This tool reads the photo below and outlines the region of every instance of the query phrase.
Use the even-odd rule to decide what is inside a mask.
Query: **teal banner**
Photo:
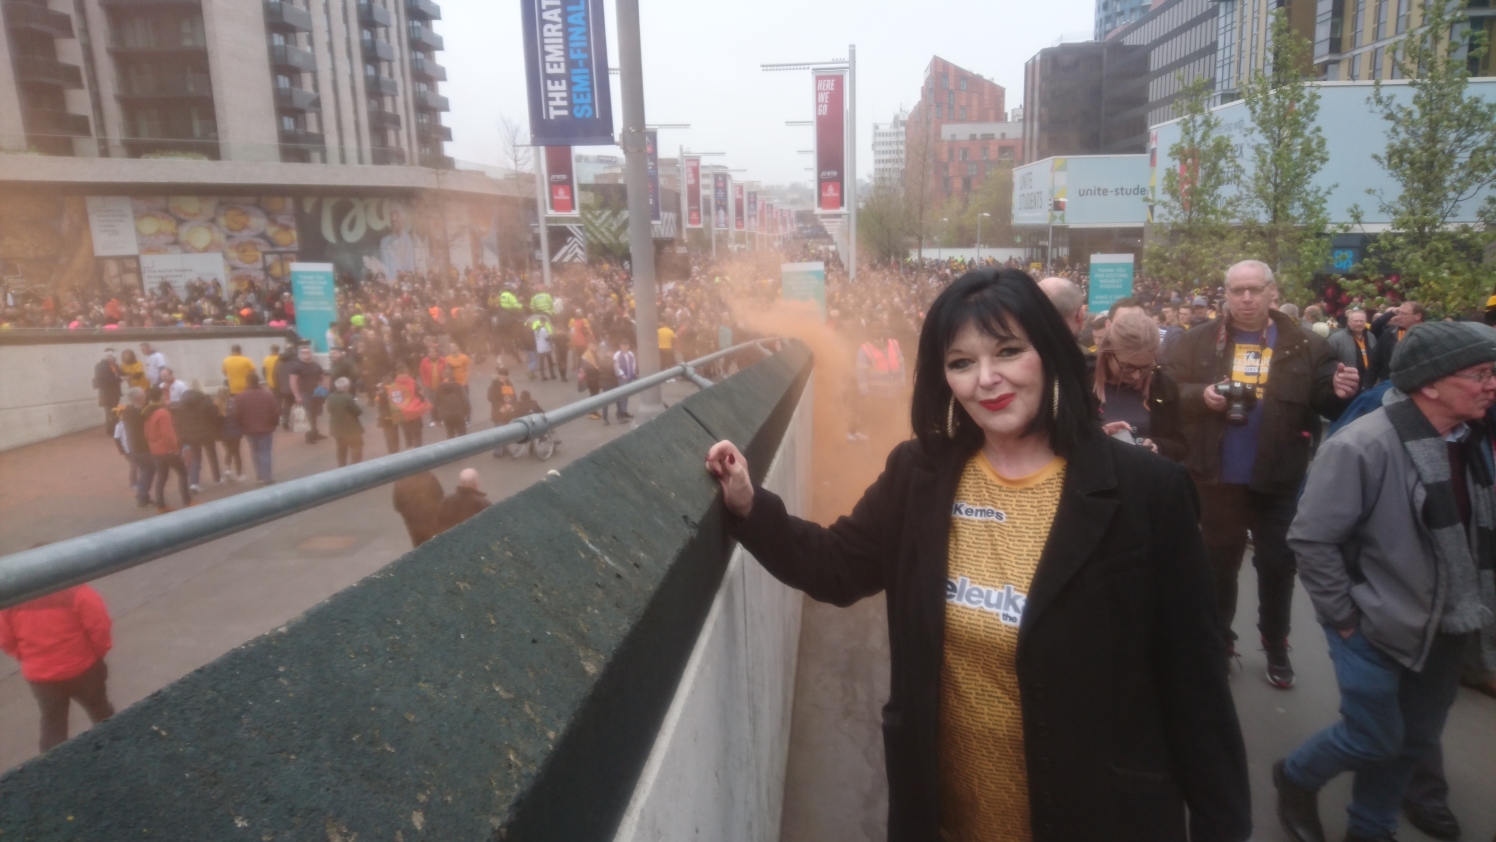
[[[817,303],[823,320],[826,315],[826,280],[824,263],[820,262],[781,264],[782,296],[785,300],[809,300]]]
[[[336,319],[335,281],[334,266],[330,263],[292,263],[290,271],[297,332],[302,338],[310,342],[318,353],[328,353],[327,331]]]
[[[1090,313],[1097,314],[1108,310],[1118,300],[1132,296],[1134,280],[1134,256],[1130,254],[1098,254],[1090,256],[1090,265],[1088,307]]]

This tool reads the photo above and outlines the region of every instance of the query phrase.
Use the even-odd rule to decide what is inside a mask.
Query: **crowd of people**
[[[774,496],[747,483],[746,459],[728,442],[708,454],[739,538],[779,579],[839,604],[888,590],[897,681],[885,720],[894,819],[904,838],[934,838],[937,806],[952,839],[1004,817],[1058,838],[1176,839],[1186,807],[1197,838],[1246,839],[1249,828],[1244,749],[1228,684],[1244,659],[1235,628],[1240,570],[1249,545],[1257,583],[1257,624],[1267,683],[1285,692],[1297,684],[1288,640],[1295,584],[1302,580],[1336,664],[1342,718],[1273,767],[1280,819],[1295,842],[1323,842],[1316,793],[1343,771],[1357,775],[1348,840],[1392,840],[1400,813],[1437,839],[1458,836],[1439,747],[1445,718],[1460,682],[1496,697],[1496,448],[1496,331],[1478,321],[1432,320],[1416,300],[1371,310],[1349,300],[1297,308],[1281,299],[1270,266],[1243,260],[1215,284],[1176,290],[1142,277],[1129,297],[1089,313],[1085,271],[1062,268],[1036,283],[1011,261],[909,260],[861,265],[854,283],[832,252],[698,263],[688,279],[661,285],[655,343],[665,367],[753,338],[752,317],[780,300],[780,260],[821,259],[826,263],[825,323],[856,360],[845,384],[851,443],[911,407],[912,436],[852,515],[828,529],[789,517]],[[497,425],[541,409],[522,383],[559,379],[593,395],[639,377],[632,285],[623,269],[559,271],[549,287],[484,266],[462,272],[341,283],[325,368],[306,345],[287,344],[257,362],[231,349],[221,383],[179,382],[164,356],[148,344],[104,357],[94,373],[107,428],[127,458],[140,506],[167,510],[164,491],[173,473],[185,506],[205,476],[242,478],[244,438],[260,483],[272,482],[269,441],[278,429],[334,439],[339,466],[363,459],[366,422],[381,428],[387,453],[422,445],[427,428],[460,437],[474,421],[473,370],[493,361],[488,420]],[[163,312],[187,325],[241,317],[263,325],[295,318],[285,295],[244,298],[203,286],[191,302],[143,298],[113,324]],[[414,545],[487,504],[466,475],[450,504],[433,478],[410,478],[395,493]],[[945,588],[946,648],[928,652],[922,603],[898,598],[911,572],[936,562]],[[23,318],[112,319],[110,300],[22,306]],[[1148,805],[1083,807],[1122,779],[1172,794]],[[1120,755],[1103,753],[1115,713],[1138,726]],[[940,758],[940,787],[919,779],[917,757]],[[623,400],[592,415],[605,424],[631,417]],[[928,548],[913,537],[939,522],[944,543]],[[1114,676],[1106,695],[1081,676]],[[1029,750],[995,756],[994,740]]]

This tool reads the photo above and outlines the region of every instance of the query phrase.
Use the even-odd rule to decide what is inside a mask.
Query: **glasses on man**
[[[1228,295],[1238,298],[1249,294],[1255,297],[1261,296],[1265,294],[1267,290],[1267,285],[1244,285],[1236,287],[1227,287],[1226,291]]]
[[[1482,387],[1488,385],[1496,375],[1496,370],[1490,369],[1485,369],[1474,373],[1456,373],[1449,376],[1451,376],[1471,381]]]
[[[1113,355],[1110,360],[1116,368],[1119,376],[1128,377],[1148,372],[1154,367],[1152,363],[1141,365],[1136,365],[1125,363]]]

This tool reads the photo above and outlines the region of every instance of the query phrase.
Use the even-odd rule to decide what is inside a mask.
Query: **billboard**
[[[702,208],[701,161],[700,157],[684,157],[686,206],[686,228],[703,228]]]
[[[521,0],[532,144],[539,146],[589,146],[614,144],[603,0]]]
[[[332,263],[299,263],[290,264],[290,275],[293,299],[295,305],[297,333],[312,345],[317,352],[324,353],[328,352],[327,331],[336,319],[335,271]]]
[[[746,222],[745,189],[742,184],[733,184],[733,206],[734,210],[733,217],[734,222],[733,229],[740,232],[747,230]]]
[[[816,302],[822,318],[826,318],[825,265],[821,262],[781,264],[781,273],[782,298],[786,300],[804,300]]]
[[[751,190],[746,192],[746,217],[747,231],[755,233],[759,232],[759,214],[758,191]]]
[[[712,198],[714,225],[714,230],[728,230],[729,226],[728,216],[729,212],[729,175],[725,173],[714,173]]]
[[[815,112],[817,208],[823,212],[839,212],[844,209],[845,118],[844,105],[845,77],[839,73],[813,74],[815,89]]]
[[[1014,169],[1013,224],[1019,226],[1141,227],[1147,222],[1149,207],[1149,177],[1148,154],[1059,157],[1047,159]]]
[[[646,130],[645,135],[647,171],[650,204],[651,222],[658,223],[662,221],[660,187],[658,144],[658,134],[656,130]]]
[[[548,215],[567,216],[579,214],[572,147],[566,146],[546,146],[544,150],[544,156],[547,191],[547,211]]]
[[[1134,279],[1134,256],[1130,254],[1092,254],[1090,258],[1088,309],[1092,314],[1109,310],[1114,302],[1132,296]]]

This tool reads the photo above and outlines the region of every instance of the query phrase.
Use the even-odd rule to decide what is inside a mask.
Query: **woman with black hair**
[[[776,495],[752,486],[744,456],[730,441],[712,446],[706,464],[722,486],[732,533],[774,576],[820,600],[843,606],[886,590],[892,667],[891,697],[883,710],[891,840],[1242,841],[1250,836],[1250,811],[1244,747],[1230,691],[1192,483],[1182,468],[1146,450],[1101,435],[1082,355],[1058,312],[1027,274],[987,269],[964,274],[933,303],[919,341],[911,415],[915,438],[893,449],[884,472],[848,515],[827,528],[792,517]]]

